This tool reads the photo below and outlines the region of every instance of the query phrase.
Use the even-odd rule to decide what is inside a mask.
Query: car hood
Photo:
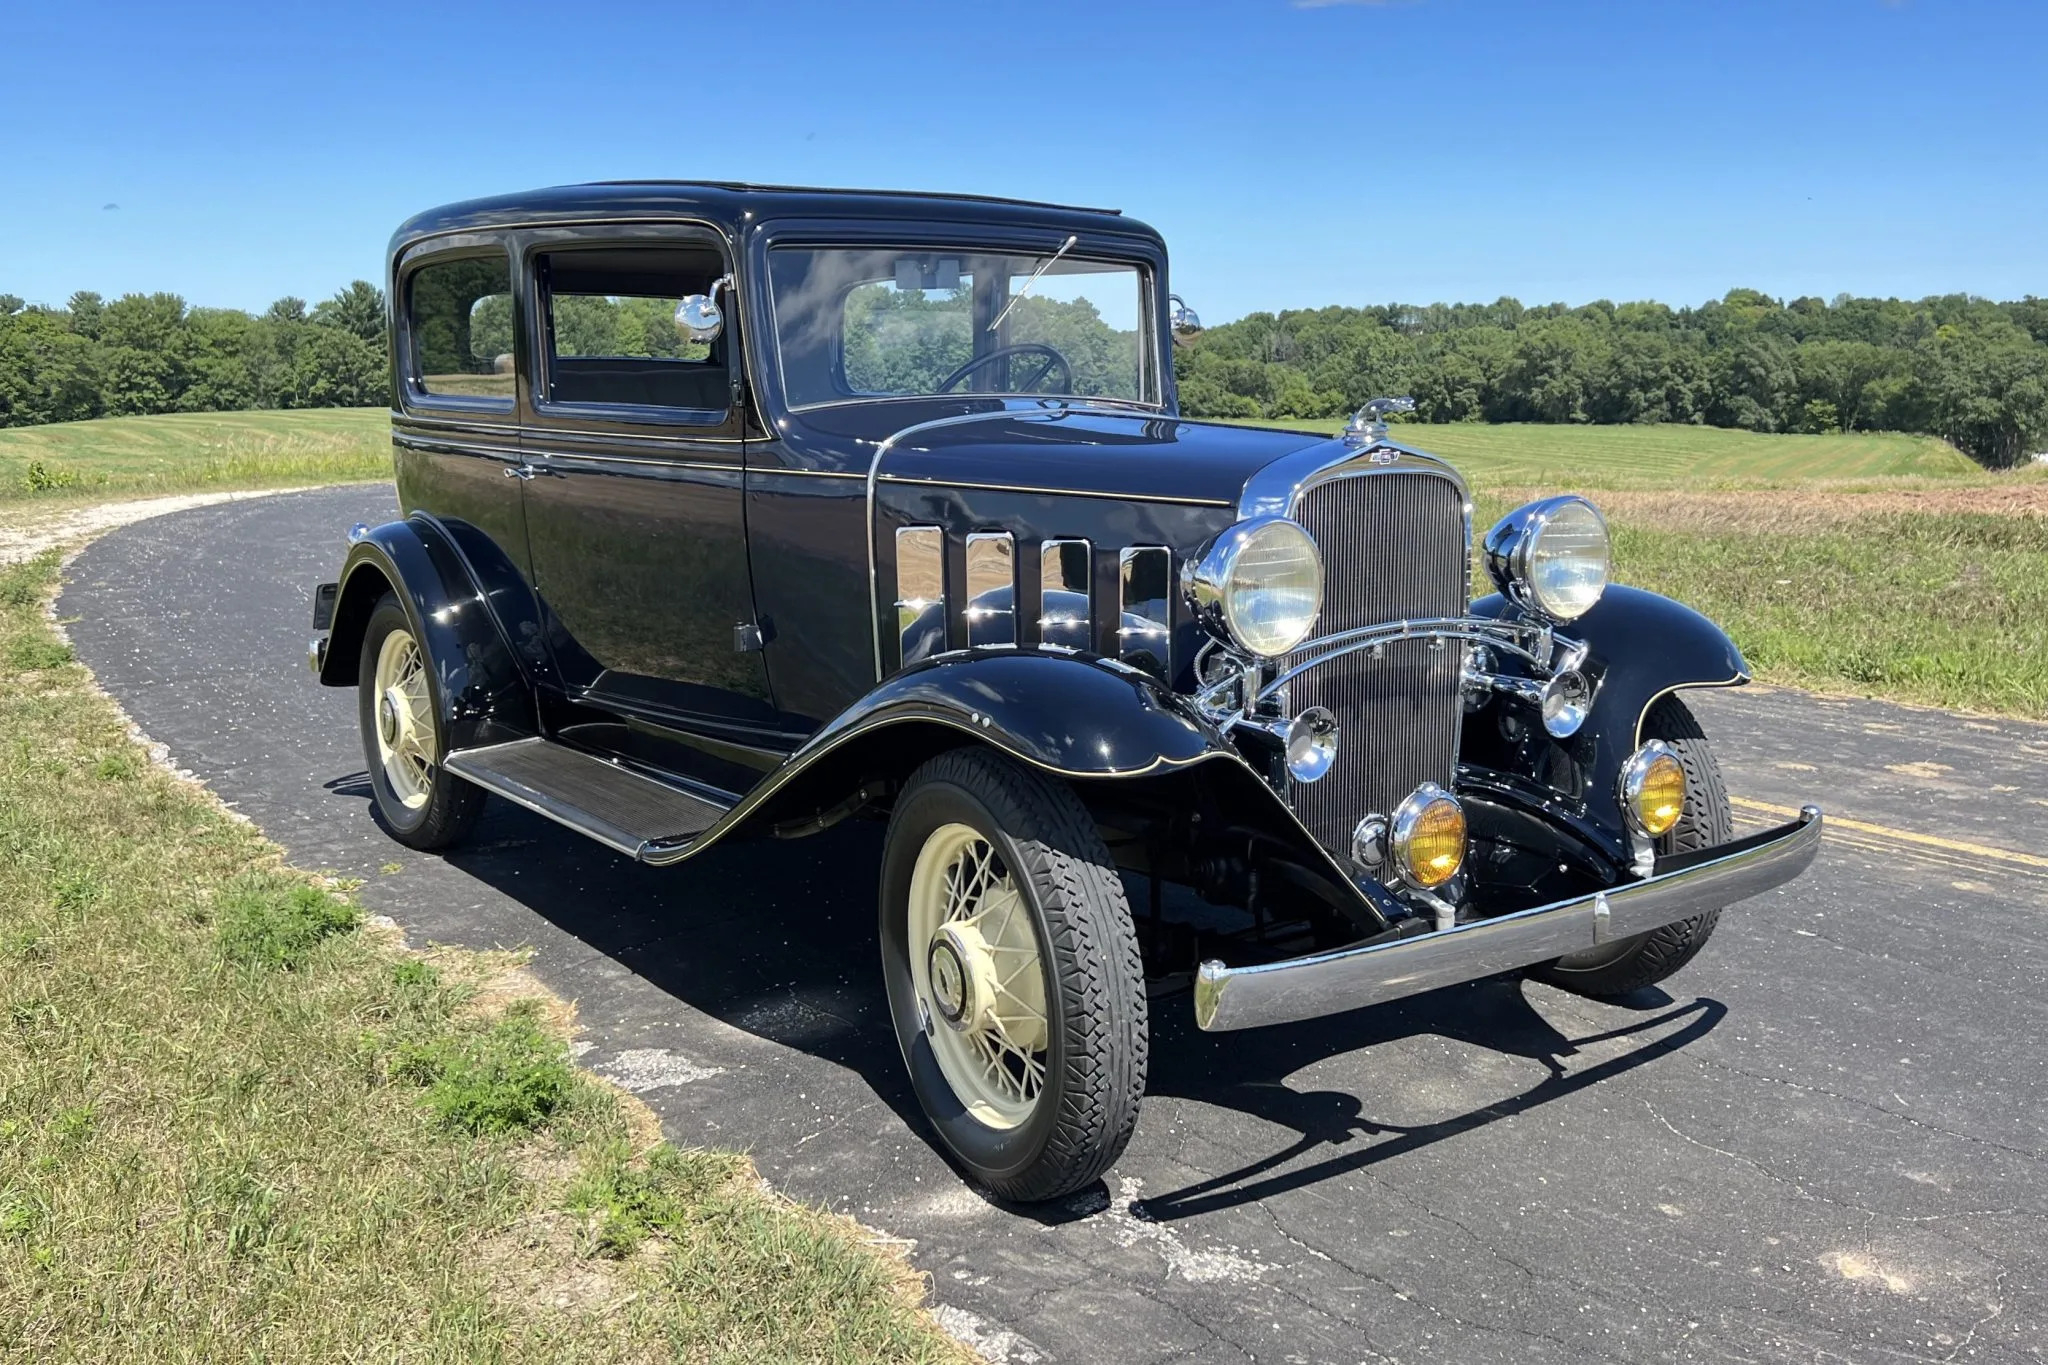
[[[877,472],[890,480],[1119,497],[1236,507],[1249,477],[1273,461],[1320,444],[1342,450],[1335,438],[1306,433],[1092,409],[1067,408],[973,414],[909,427],[890,438]]]

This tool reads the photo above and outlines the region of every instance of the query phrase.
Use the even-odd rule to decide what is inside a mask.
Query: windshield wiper
[[[1051,256],[1045,259],[1012,297],[986,330],[993,332],[998,328],[1018,302],[1027,296],[1038,279],[1068,251],[1078,243],[1078,235],[1070,235]]]

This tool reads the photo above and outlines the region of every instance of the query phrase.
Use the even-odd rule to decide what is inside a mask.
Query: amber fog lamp
[[[1467,845],[1467,823],[1461,804],[1446,791],[1432,783],[1425,783],[1401,803],[1391,819],[1387,842],[1396,867],[1405,881],[1424,889],[1433,889],[1451,880],[1461,868]]]
[[[1674,750],[1661,741],[1651,741],[1636,752],[1625,766],[1621,778],[1621,802],[1626,818],[1639,833],[1655,839],[1667,834],[1683,817],[1685,800],[1685,778],[1682,765]]]

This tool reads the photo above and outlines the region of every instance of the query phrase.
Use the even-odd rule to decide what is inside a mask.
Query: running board
[[[450,773],[639,860],[650,846],[674,847],[712,827],[730,809],[725,803],[684,790],[617,764],[540,737],[451,752],[442,764]]]

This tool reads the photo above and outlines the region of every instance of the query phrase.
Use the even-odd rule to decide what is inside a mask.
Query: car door
[[[709,293],[731,270],[721,237],[706,227],[632,230],[558,229],[526,234],[523,255],[530,288],[534,367],[527,403],[525,509],[530,559],[563,708],[556,727],[565,738],[689,770],[663,753],[664,743],[701,741],[721,755],[760,749],[775,731],[766,669],[758,646],[746,549],[743,424],[732,380],[739,371],[737,326],[708,343],[690,341],[676,331],[675,312],[684,296]]]
[[[505,233],[477,232],[439,238],[408,249],[394,265],[398,393],[391,424],[400,513],[430,515],[450,535],[531,669],[544,663],[527,585],[528,555],[521,482],[514,477],[523,460],[516,403],[515,359],[523,350],[513,257]]]

